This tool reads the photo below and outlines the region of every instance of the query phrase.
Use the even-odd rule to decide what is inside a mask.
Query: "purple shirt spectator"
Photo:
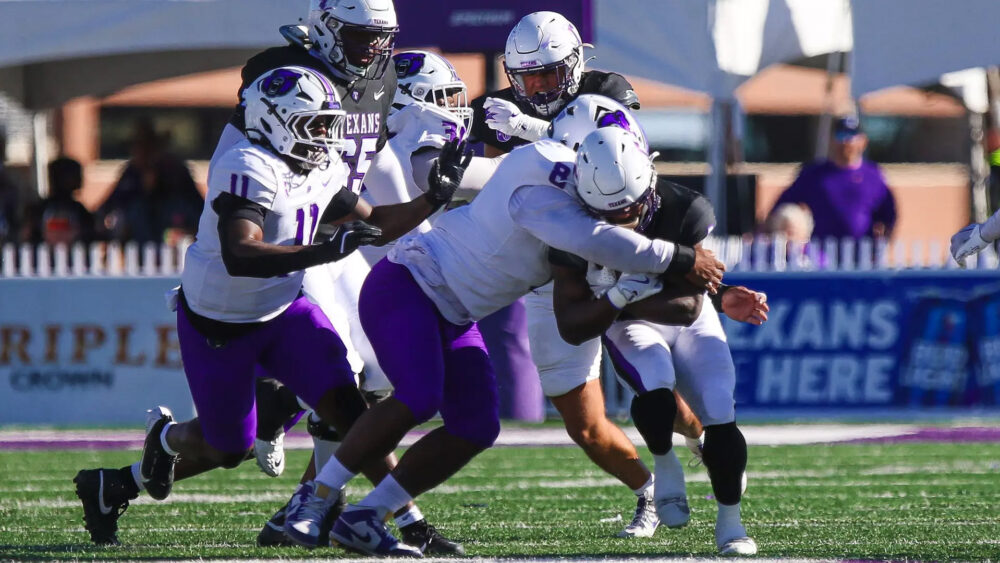
[[[880,235],[889,236],[896,221],[895,200],[876,164],[866,160],[861,162],[857,168],[843,168],[830,160],[806,165],[793,184],[783,192],[776,203],[775,208],[785,203],[805,204],[811,210],[815,225],[812,237],[822,239],[829,236],[860,238]],[[875,226],[880,223],[884,226],[884,233],[876,232]]]

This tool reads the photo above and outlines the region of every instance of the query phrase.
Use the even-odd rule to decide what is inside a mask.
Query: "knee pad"
[[[332,425],[340,435],[346,434],[360,416],[367,410],[368,406],[357,387],[352,384],[339,386],[328,392],[332,397],[333,411],[332,420],[321,419],[320,423],[328,426]]]
[[[341,437],[335,428],[325,423],[314,413],[307,416],[307,431],[314,440],[321,440],[331,442],[341,442]]]
[[[643,437],[649,450],[655,455],[663,455],[669,452],[672,446],[673,427],[677,409],[675,398],[671,389],[659,388],[636,396],[631,403],[631,416],[637,429]]]
[[[273,440],[279,434],[284,431],[284,425],[298,414],[301,410],[298,399],[292,391],[278,381],[272,378],[258,377],[255,382],[255,394],[257,418],[257,438],[267,441]]]
[[[741,486],[742,476],[745,470],[747,461],[747,448],[745,439],[734,421],[726,424],[705,426],[705,441],[703,449],[703,460],[708,471],[716,498],[721,504],[730,505],[738,503],[741,497]]]

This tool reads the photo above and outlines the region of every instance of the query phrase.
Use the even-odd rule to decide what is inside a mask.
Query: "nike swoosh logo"
[[[385,92],[384,85],[383,88],[378,92],[373,95],[374,99],[379,100],[384,94]]]
[[[103,471],[99,471],[99,480],[100,478],[98,494],[99,508],[102,514],[110,514],[113,508],[106,506],[103,500],[103,492],[104,486]]]

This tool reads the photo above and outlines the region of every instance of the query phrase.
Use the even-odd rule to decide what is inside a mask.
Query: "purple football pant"
[[[440,411],[446,429],[450,434],[484,447],[491,447],[500,431],[496,380],[484,342],[476,324],[455,325],[443,318],[430,298],[423,292],[406,267],[382,259],[373,267],[362,288],[359,301],[360,320],[381,367],[394,387],[394,396],[409,408],[418,422],[424,422]]]
[[[224,452],[245,452],[252,446],[256,431],[255,365],[259,363],[271,376],[280,381],[308,404],[314,406],[331,389],[345,385],[354,385],[354,376],[346,357],[346,348],[320,308],[304,297],[299,297],[282,314],[249,333],[229,341],[220,348],[213,348],[190,323],[182,306],[177,309],[177,329],[184,369],[206,442],[215,449]]]
[[[483,318],[477,323],[485,341],[498,382],[500,397],[500,411],[502,416],[525,421],[543,421],[545,417],[544,406],[545,402],[538,372],[530,351],[527,324],[527,316],[523,298]]]

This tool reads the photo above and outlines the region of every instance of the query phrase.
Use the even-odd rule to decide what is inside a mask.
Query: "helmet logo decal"
[[[616,126],[631,132],[631,128],[627,118],[621,110],[612,111],[606,108],[598,107],[597,115],[597,124],[599,128],[603,127]]]
[[[400,79],[416,75],[424,65],[425,57],[424,53],[416,53],[409,52],[405,53],[400,53],[394,56],[397,78]]]
[[[281,96],[287,94],[297,83],[303,75],[284,68],[274,70],[261,84],[262,92],[269,97]]]

